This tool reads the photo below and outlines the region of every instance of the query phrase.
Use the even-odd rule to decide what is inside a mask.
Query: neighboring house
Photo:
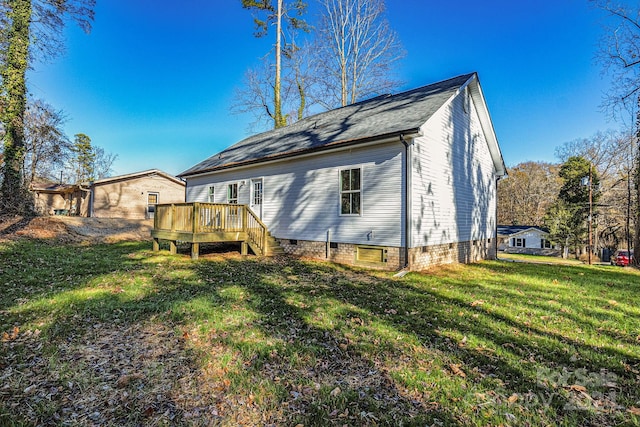
[[[185,201],[185,182],[176,177],[156,169],[145,171],[102,179],[93,182],[91,186],[91,200],[89,208],[89,216],[103,218],[121,218],[138,219],[153,218],[156,203],[181,203]]]
[[[139,219],[152,218],[155,210],[155,205],[159,203],[180,203],[185,201],[185,182],[176,177],[156,169],[102,179],[81,185],[70,185],[42,184],[32,186],[38,210],[43,214],[63,214],[87,216],[103,218],[118,218]]]
[[[395,269],[405,267],[419,269],[435,264],[453,262],[469,262],[496,257],[496,183],[506,173],[504,163],[477,74],[472,73],[398,94],[382,96],[303,119],[291,125],[250,137],[201,162],[179,175],[186,180],[186,202],[245,203],[258,215],[288,253],[350,263],[363,264]]]
[[[560,251],[555,243],[549,239],[549,234],[545,229],[534,226],[508,226],[498,225],[499,250],[509,253],[518,253],[542,255],[551,255],[556,256],[560,255]]]
[[[81,208],[87,204],[89,193],[81,190],[78,185],[58,184],[48,182],[38,181],[31,184],[31,189],[34,194],[34,202],[36,211],[42,215],[82,215]]]

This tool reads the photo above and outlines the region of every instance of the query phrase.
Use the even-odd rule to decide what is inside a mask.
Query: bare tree
[[[605,26],[605,35],[602,40],[597,58],[606,73],[610,75],[612,83],[610,90],[604,99],[603,106],[613,117],[620,118],[633,110],[636,114],[634,134],[635,138],[634,145],[640,143],[640,10],[637,5],[633,6],[619,1],[609,0],[591,0],[596,7],[606,12],[608,20]],[[636,264],[640,262],[640,150],[636,150],[634,165],[635,222],[634,255]]]
[[[56,110],[50,105],[41,100],[36,100],[28,105],[25,118],[25,144],[24,175],[26,183],[31,184],[36,178],[52,179],[56,171],[62,170],[70,154],[71,145],[62,128],[65,122],[64,112]]]
[[[556,148],[556,155],[562,163],[572,156],[581,156],[588,160],[598,171],[600,178],[600,191],[602,195],[599,205],[596,209],[596,247],[607,247],[612,250],[622,247],[631,247],[634,200],[632,192],[633,164],[635,153],[633,138],[631,134],[612,131],[599,132],[588,138],[581,138],[566,143]]]
[[[499,181],[498,190],[498,223],[508,225],[543,225],[545,216],[550,206],[555,202],[561,186],[561,181],[558,175],[559,166],[551,163],[528,161],[509,168],[509,174],[507,178]]]
[[[333,108],[339,105],[344,106],[379,93],[387,92],[399,85],[399,81],[393,79],[393,67],[405,54],[397,35],[391,28],[384,15],[385,8],[384,0],[319,0],[323,11],[319,26],[316,51],[318,55],[316,63],[317,69],[316,74],[318,78],[315,97],[325,108]]]
[[[113,164],[118,158],[117,154],[106,152],[103,148],[98,146],[93,147],[95,156],[94,161],[94,171],[96,179],[100,179],[111,176],[113,172]]]

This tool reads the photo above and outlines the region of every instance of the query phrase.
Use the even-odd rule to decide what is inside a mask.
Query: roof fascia
[[[94,186],[129,180],[130,179],[135,179],[148,176],[159,175],[174,182],[178,184],[184,185],[184,181],[179,178],[156,169],[148,170],[129,174],[112,177],[100,179],[100,180],[93,181],[92,185]]]
[[[494,163],[497,176],[502,177],[506,175],[506,167],[504,161],[497,139],[495,131],[484,95],[476,72],[467,83],[459,89],[462,90],[469,85],[469,91],[480,119],[480,123],[488,143],[488,147]]]

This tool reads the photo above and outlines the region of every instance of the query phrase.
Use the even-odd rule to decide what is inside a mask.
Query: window
[[[149,218],[154,218],[156,205],[158,202],[158,193],[148,193],[148,197],[147,216]]]
[[[158,202],[158,193],[148,193],[148,212],[154,212],[155,210],[155,206]]]
[[[340,192],[341,204],[340,211],[341,215],[361,215],[361,169],[357,168],[355,169],[349,169],[340,171]]]
[[[541,241],[541,248],[544,249],[549,249],[553,248],[553,243],[548,240],[544,238],[542,238]]]
[[[227,202],[230,204],[237,204],[238,202],[238,184],[236,183],[232,183],[234,184],[229,184],[228,187]]]
[[[526,241],[526,239],[522,238],[513,238],[512,241],[512,246],[515,247],[525,247]]]
[[[215,187],[213,186],[209,186],[208,189],[208,202],[210,203],[214,203],[215,201]]]

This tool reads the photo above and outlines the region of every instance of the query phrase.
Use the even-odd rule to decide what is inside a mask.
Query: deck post
[[[177,254],[177,242],[172,240],[172,241],[168,242],[170,243],[170,253],[173,255]]]
[[[175,224],[175,218],[176,208],[175,204],[171,204],[171,222],[170,220],[171,226],[171,231],[174,232],[175,232],[176,229]]]
[[[242,210],[242,230],[243,232],[247,232],[248,226],[247,220],[248,212],[248,207],[244,206]]]
[[[242,241],[241,244],[241,255],[248,255],[248,245],[246,241]]]
[[[263,256],[267,256],[268,247],[267,246],[267,231],[266,227],[263,227],[262,230],[262,254]]]
[[[197,260],[199,256],[199,243],[192,243],[191,246],[191,259],[193,260]]]
[[[200,208],[200,204],[201,203],[195,202],[193,206],[193,211],[192,222],[193,220],[192,228],[192,232],[195,234],[199,232],[199,224]]]
[[[159,239],[157,238],[153,238],[153,251],[155,252],[159,251]]]

